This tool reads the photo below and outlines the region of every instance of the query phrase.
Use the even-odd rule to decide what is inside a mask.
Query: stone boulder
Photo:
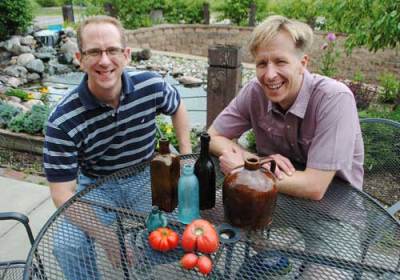
[[[66,41],[61,45],[60,50],[60,54],[61,52],[64,56],[66,63],[72,63],[74,58],[75,58],[75,53],[79,51],[77,43],[70,39],[71,38],[66,38]]]
[[[39,73],[43,73],[45,69],[45,66],[42,60],[38,59],[34,59],[24,66],[29,70],[29,71]]]
[[[24,66],[25,68],[27,64],[34,60],[35,60],[35,56],[31,53],[25,53],[20,55],[19,55],[17,59],[17,65]]]
[[[4,69],[4,73],[10,76],[17,77],[25,77],[28,71],[25,67],[18,65],[13,65],[9,66]]]

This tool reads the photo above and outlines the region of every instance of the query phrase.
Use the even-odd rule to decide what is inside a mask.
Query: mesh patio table
[[[312,201],[279,194],[276,208],[271,226],[265,230],[252,232],[231,228],[224,220],[221,188],[223,177],[220,173],[217,180],[217,196],[215,208],[201,212],[201,216],[214,224],[221,235],[221,245],[218,251],[211,255],[213,270],[208,279],[400,279],[400,224],[369,196],[339,180],[334,180],[322,201]],[[103,178],[77,194],[55,212],[40,232],[29,254],[23,279],[61,279],[65,278],[58,259],[54,256],[54,248],[58,242],[73,243],[75,235],[63,226],[67,218],[66,213],[71,212],[96,231],[99,219],[93,220],[86,211],[90,208],[99,216],[113,214],[113,222],[107,225],[119,238],[118,248],[122,265],[115,267],[111,264],[102,246],[93,240],[96,266],[97,272],[86,276],[79,275],[80,271],[71,271],[77,275],[75,279],[202,279],[206,277],[195,270],[186,270],[180,267],[179,260],[184,254],[181,248],[164,253],[154,251],[149,246],[147,241],[148,233],[145,227],[145,220],[151,209],[151,192],[149,162],[145,162]],[[178,222],[176,211],[166,214],[169,227],[182,234],[185,226]],[[118,197],[119,203],[111,203],[96,193],[101,188],[108,188]],[[194,163],[198,155],[182,156],[181,163]],[[72,262],[81,259],[82,251],[76,250],[71,257]],[[128,249],[134,253],[133,263],[125,261]]]

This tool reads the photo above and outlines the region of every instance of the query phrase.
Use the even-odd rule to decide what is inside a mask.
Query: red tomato
[[[201,273],[206,275],[210,273],[212,269],[212,262],[210,258],[207,256],[203,255],[199,257],[197,263],[197,267]]]
[[[170,229],[165,227],[161,227],[151,233],[148,238],[150,246],[155,250],[165,252],[173,249],[177,247],[179,242],[179,237],[177,233]]]
[[[197,264],[198,260],[198,256],[196,254],[192,253],[186,253],[181,259],[181,263],[182,267],[189,270],[194,268]]]
[[[198,251],[204,253],[210,254],[214,252],[218,249],[219,245],[219,238],[217,233],[215,229],[212,224],[207,221],[202,219],[199,219],[194,221],[185,228],[182,238],[182,248],[186,251]]]

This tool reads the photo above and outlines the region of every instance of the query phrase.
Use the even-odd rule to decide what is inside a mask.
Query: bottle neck
[[[201,144],[200,157],[209,157],[209,150],[210,136],[208,134],[204,133],[201,136]]]
[[[194,169],[193,165],[189,164],[184,164],[183,169],[183,175],[192,175],[194,171]]]
[[[159,142],[159,150],[160,154],[166,154],[170,153],[169,145],[169,141],[166,139],[160,139]]]

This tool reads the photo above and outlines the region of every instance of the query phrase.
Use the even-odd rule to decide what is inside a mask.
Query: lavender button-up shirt
[[[357,188],[361,189],[363,181],[363,171],[364,149],[356,106],[353,94],[344,84],[332,79],[305,71],[302,87],[293,105],[283,114],[265,95],[257,79],[251,80],[231,102],[216,119],[213,124],[214,128],[222,135],[230,139],[239,137],[244,132],[251,128],[255,131],[257,152],[260,155],[280,154],[294,161],[305,165],[310,168],[325,170],[335,170],[337,176],[345,180]]]

